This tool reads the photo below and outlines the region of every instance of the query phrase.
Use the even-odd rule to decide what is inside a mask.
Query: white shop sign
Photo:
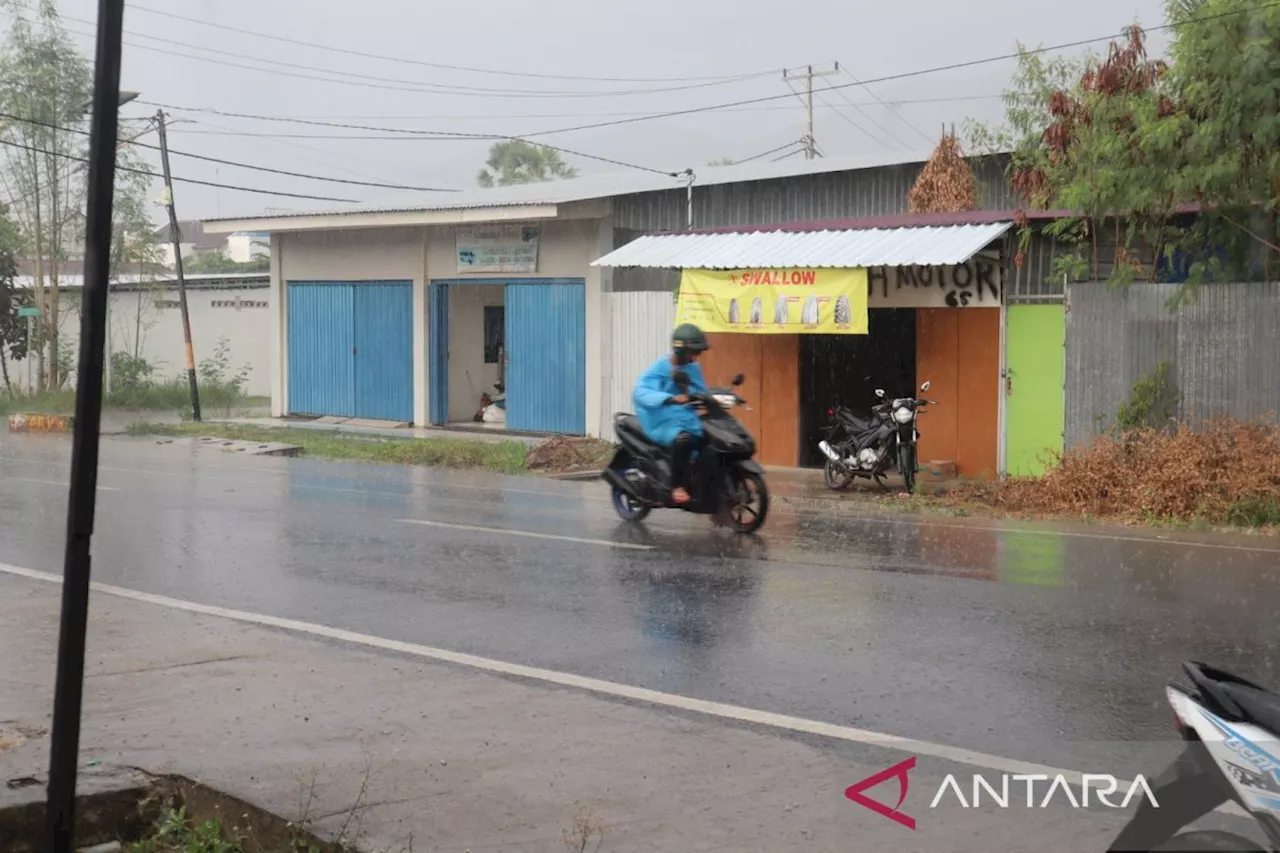
[[[458,273],[537,273],[539,226],[503,224],[461,227],[456,230],[456,248]]]
[[[869,308],[1000,307],[1002,296],[1002,270],[998,260],[979,254],[962,265],[926,267],[873,267],[868,270]]]

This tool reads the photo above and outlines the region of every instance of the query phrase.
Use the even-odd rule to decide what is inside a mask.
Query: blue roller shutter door
[[[581,280],[563,283],[510,284],[505,287],[506,338],[509,355],[507,382],[507,426],[515,430],[580,435],[585,434],[585,409],[586,387],[585,364],[585,286]]]
[[[289,282],[288,291],[289,409],[290,413],[412,421],[413,395],[412,282]]]
[[[289,411],[295,414],[355,416],[354,322],[353,287],[346,283],[292,283],[288,285],[288,384]]]
[[[355,410],[358,417],[409,422],[413,421],[413,296],[411,282],[369,282],[354,285],[354,320]]]

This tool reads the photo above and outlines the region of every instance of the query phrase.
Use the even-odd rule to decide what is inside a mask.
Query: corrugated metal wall
[[[694,228],[724,227],[899,214],[908,213],[907,196],[923,165],[917,163],[884,167],[729,184],[693,186]],[[680,229],[687,226],[687,191],[678,189],[619,197],[614,202],[615,227],[642,231]],[[1001,210],[1016,207],[1004,171],[1006,159],[993,157],[980,160],[975,167],[978,175],[982,209]]]
[[[605,438],[613,440],[612,416],[617,411],[633,412],[632,393],[637,379],[654,361],[669,350],[671,333],[675,326],[676,306],[671,292],[625,292],[606,294],[604,298],[606,320],[608,324],[609,358],[606,368],[599,434]]]
[[[1166,361],[1180,399],[1176,417],[1193,422],[1222,415],[1248,418],[1280,414],[1280,382],[1275,379],[1276,364],[1280,364],[1280,283],[1203,285],[1193,302],[1172,312],[1168,304],[1180,287],[1175,284],[1134,284],[1117,290],[1095,282],[1067,286],[1066,355],[1066,446],[1081,445],[1113,425],[1118,407],[1129,398],[1133,385]]]
[[[288,282],[288,379],[289,413],[296,414],[355,416],[354,348],[353,297],[352,286],[347,283],[311,282]]]
[[[586,434],[585,284],[580,280],[573,282],[508,284],[505,289],[506,342],[509,348],[509,370],[507,378],[507,423],[512,429],[577,435]]]
[[[359,417],[409,422],[413,421],[413,298],[412,281],[394,282],[362,282],[354,285],[354,309],[355,411]]]

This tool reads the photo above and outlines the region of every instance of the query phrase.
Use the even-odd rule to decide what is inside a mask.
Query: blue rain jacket
[[[677,368],[671,362],[669,355],[665,355],[657,361],[638,379],[633,395],[637,418],[646,435],[654,442],[664,447],[671,447],[679,433],[686,432],[694,436],[701,436],[703,432],[701,419],[691,407],[667,404],[668,399],[683,393],[672,377],[677,370],[682,370],[689,378],[689,393],[708,391],[701,369],[696,363]]]

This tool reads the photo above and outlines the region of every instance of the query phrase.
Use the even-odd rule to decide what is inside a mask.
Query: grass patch
[[[104,410],[130,411],[176,411],[188,413],[190,405],[188,384],[185,379],[164,383],[118,389],[104,396],[103,404]],[[0,393],[0,416],[18,412],[37,414],[73,414],[75,409],[75,389],[62,390],[29,395]],[[210,385],[199,388],[202,410],[227,416],[238,410],[269,405],[269,398],[243,396],[233,388],[223,385]]]
[[[130,435],[202,436],[258,442],[282,442],[299,446],[306,456],[324,459],[486,470],[507,474],[519,474],[526,472],[527,445],[514,441],[489,442],[452,439],[410,439],[367,437],[319,430],[220,424],[159,424],[140,422],[127,428]]]

